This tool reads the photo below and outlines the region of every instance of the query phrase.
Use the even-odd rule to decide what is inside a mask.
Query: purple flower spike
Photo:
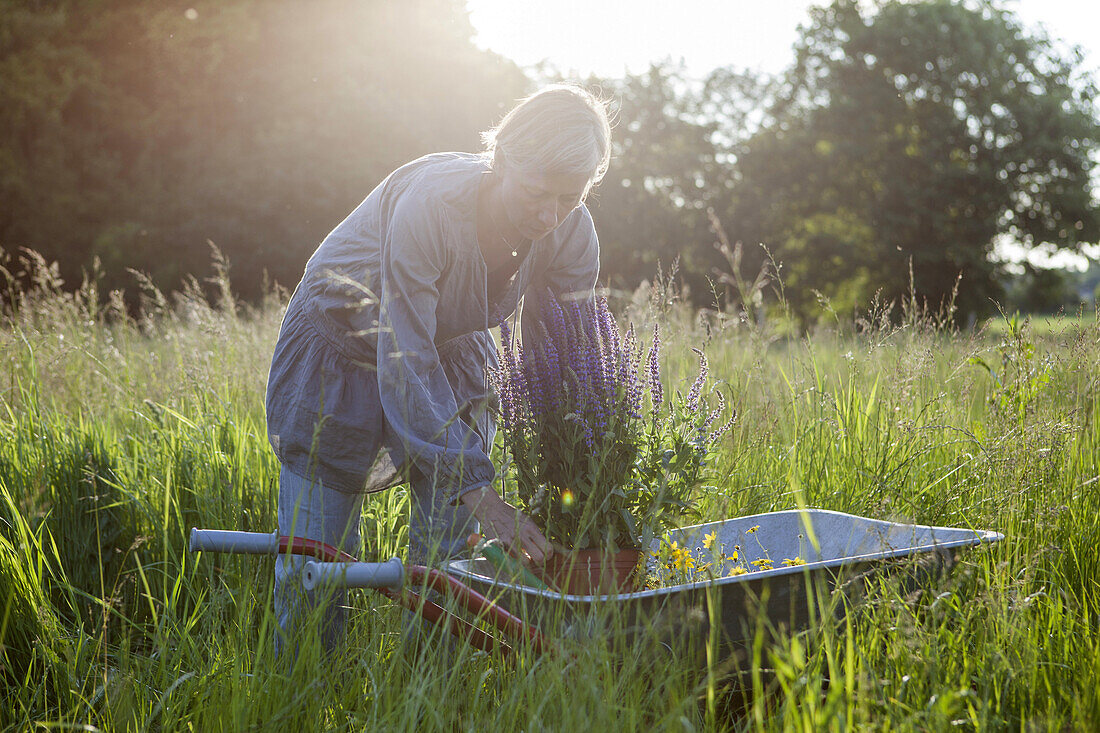
[[[690,390],[686,403],[687,409],[694,412],[699,406],[699,399],[702,388],[708,376],[708,363],[705,354],[698,349],[691,349],[700,357],[700,366],[698,375]]]
[[[624,342],[619,353],[619,359],[617,365],[617,378],[620,383],[630,385],[631,383],[630,373],[636,344],[636,339],[633,325],[631,325],[624,339]]]
[[[500,331],[500,336],[502,347],[503,360],[506,364],[514,362],[514,350],[512,342],[512,335],[511,330],[506,320],[499,323]]]
[[[647,374],[655,420],[663,401],[663,386],[660,379],[659,368],[659,357],[660,343],[659,326],[655,324],[652,343],[647,360]]]
[[[619,367],[620,383],[626,385],[626,408],[631,416],[640,416],[642,401],[643,388],[639,380],[639,370],[641,355],[641,347],[638,341],[633,325],[631,325],[624,340]]]
[[[619,357],[619,340],[616,323],[607,306],[606,298],[601,297],[597,304],[596,319],[600,337],[601,373],[601,379],[604,385],[604,397],[611,397],[615,391],[615,382],[616,362]]]
[[[707,440],[708,445],[715,443],[718,439],[732,428],[736,420],[736,411],[731,409],[731,414],[728,420],[721,426],[717,429],[713,431],[708,435]]]
[[[714,422],[721,414],[725,408],[725,396],[720,392],[718,392],[718,406],[707,415],[702,424],[701,431],[705,432],[710,430],[711,426]]]
[[[530,411],[532,415],[541,415],[545,413],[545,392],[542,385],[539,363],[545,357],[536,349],[534,355],[526,351],[521,351],[521,368],[520,372],[527,390]]]
[[[544,319],[547,323],[550,337],[559,355],[564,352],[568,354],[569,340],[569,336],[567,327],[565,321],[564,313],[560,305],[552,293],[548,289],[550,309],[549,319]]]
[[[540,386],[545,397],[545,401],[548,409],[557,409],[562,382],[562,376],[559,353],[552,338],[546,338],[544,342],[545,349],[541,352],[545,359],[540,380]]]
[[[501,363],[496,372],[495,380],[501,403],[502,419],[505,429],[507,430],[517,425],[517,403],[516,386],[512,379],[512,369],[515,362],[515,355],[511,340],[511,331],[506,321],[502,321],[500,325],[501,339]]]
[[[600,417],[601,413],[605,411],[606,390],[597,331],[596,312],[593,304],[588,304],[584,309],[584,318],[581,323],[585,342],[582,348],[585,354],[588,394],[588,407],[594,414],[598,426],[601,422]],[[605,417],[602,422],[607,422]]]

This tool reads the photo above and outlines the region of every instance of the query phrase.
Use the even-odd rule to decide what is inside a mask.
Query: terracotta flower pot
[[[610,555],[601,549],[584,549],[565,554],[554,554],[547,561],[540,574],[544,582],[560,591],[574,595],[597,595],[632,592],[640,588],[638,568],[643,555],[642,550],[628,549]]]

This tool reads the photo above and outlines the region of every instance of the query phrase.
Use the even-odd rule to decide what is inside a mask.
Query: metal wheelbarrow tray
[[[809,509],[781,511],[706,523],[677,529],[666,536],[701,560],[712,556],[703,539],[712,532],[729,555],[736,545],[746,565],[767,556],[778,566],[783,559],[801,558],[804,564],[751,572],[735,576],[620,594],[596,596],[569,595],[509,582],[495,577],[495,567],[483,559],[453,561],[445,568],[451,576],[539,629],[548,638],[582,638],[605,630],[607,622],[631,639],[646,631],[663,645],[681,652],[701,653],[715,629],[723,646],[745,646],[763,626],[764,632],[807,629],[814,614],[843,615],[845,602],[866,589],[864,579],[898,571],[910,577],[931,572],[952,562],[959,549],[1000,541],[1004,536],[997,532],[880,521],[829,510]]]

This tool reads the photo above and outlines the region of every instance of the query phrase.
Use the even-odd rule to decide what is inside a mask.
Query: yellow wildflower
[[[788,558],[783,560],[781,564],[788,567],[793,566],[804,565],[805,563],[800,556],[796,556],[796,557],[792,559]]]
[[[670,553],[672,562],[676,569],[686,572],[695,566],[695,560],[690,551],[673,543],[673,547]]]
[[[748,573],[743,567],[739,566],[735,566],[729,570],[727,577],[734,577]]]
[[[717,531],[712,531],[712,532],[704,536],[702,545],[706,549],[710,549],[717,538]]]
[[[754,525],[754,526],[747,530],[747,533],[752,534],[759,530],[760,526],[761,525]]]
[[[751,564],[763,570],[772,569],[773,561],[768,558],[762,558],[757,560],[751,561]]]

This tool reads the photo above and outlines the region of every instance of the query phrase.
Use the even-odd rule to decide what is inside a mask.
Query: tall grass
[[[761,635],[738,662],[742,687],[729,684],[732,661],[671,656],[661,648],[600,637],[560,641],[566,653],[537,655],[522,645],[509,657],[407,632],[401,611],[375,593],[353,594],[354,618],[345,652],[327,658],[309,633],[294,660],[272,654],[271,564],[255,558],[187,554],[186,533],[191,526],[273,530],[277,465],[267,445],[262,412],[263,386],[285,294],[274,291],[264,305],[248,309],[233,301],[224,264],[216,260],[212,298],[197,283],[169,297],[137,277],[146,297],[139,317],[129,316],[118,293],[102,298],[93,275],[76,294],[66,294],[46,263],[27,255],[22,265],[36,285],[16,292],[0,333],[5,372],[0,375],[0,653],[3,729],[204,730],[277,729],[654,730],[981,729],[1091,729],[1100,722],[1100,327],[1085,318],[1039,335],[1002,328],[995,333],[948,331],[910,311],[900,323],[871,318],[795,337],[725,314],[692,312],[672,300],[639,293],[619,304],[640,329],[659,319],[666,341],[668,387],[685,389],[697,365],[688,347],[702,345],[738,417],[714,461],[713,480],[700,499],[707,520],[808,505],[892,520],[997,529],[1006,540],[965,554],[948,572],[905,583],[886,576],[837,623],[824,620],[805,632]],[[400,488],[365,501],[362,529],[369,557],[403,553],[406,497]]]

